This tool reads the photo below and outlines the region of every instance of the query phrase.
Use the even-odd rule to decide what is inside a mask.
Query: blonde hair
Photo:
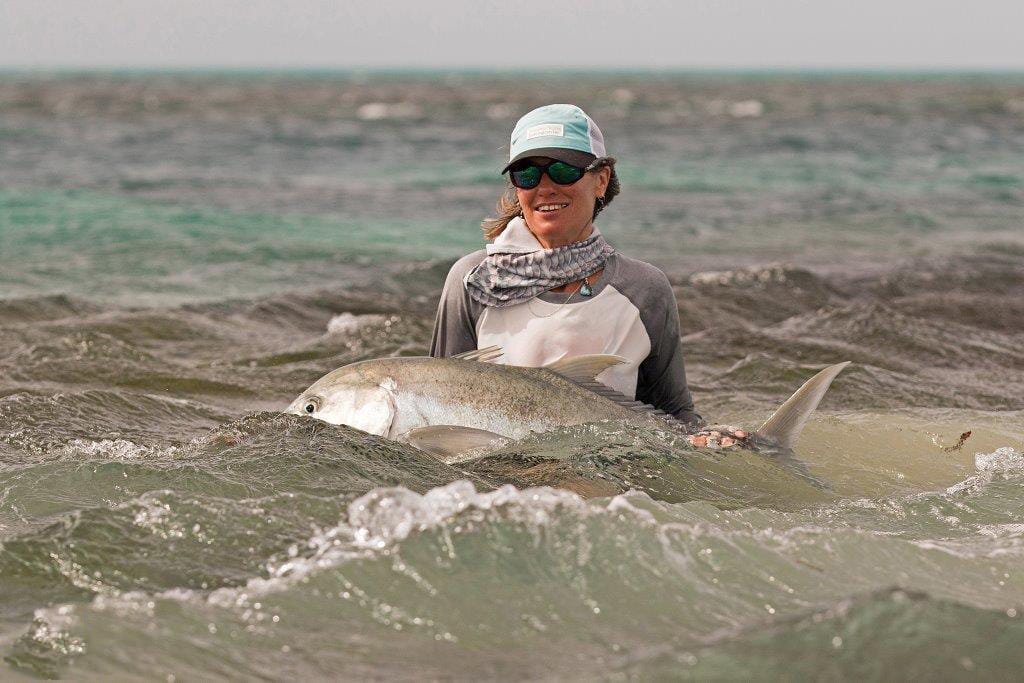
[[[514,218],[522,215],[522,209],[519,203],[515,188],[509,181],[505,190],[498,200],[495,209],[497,216],[484,219],[481,224],[485,239],[490,241],[497,238]],[[593,162],[588,170],[597,170],[605,166],[611,168],[611,176],[603,198],[598,198],[595,202],[593,217],[597,216],[603,208],[609,204],[619,194],[621,187],[615,169],[616,160],[612,157],[603,157]]]

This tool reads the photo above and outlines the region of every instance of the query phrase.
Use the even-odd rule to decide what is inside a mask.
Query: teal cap
[[[509,161],[501,173],[505,173],[512,164],[524,158],[536,156],[547,157],[581,167],[586,167],[597,158],[607,156],[602,133],[595,122],[578,106],[567,104],[551,104],[534,109],[519,119],[512,132]]]

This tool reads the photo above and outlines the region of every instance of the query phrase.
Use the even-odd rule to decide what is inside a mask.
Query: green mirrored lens
[[[542,172],[542,169],[536,166],[528,166],[519,170],[515,170],[511,171],[511,176],[515,185],[520,188],[527,189],[537,186],[539,184]]]
[[[559,161],[551,163],[547,168],[548,175],[555,183],[564,185],[574,183],[580,179],[584,172],[584,170]]]

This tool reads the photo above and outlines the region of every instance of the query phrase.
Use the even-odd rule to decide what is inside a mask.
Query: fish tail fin
[[[817,407],[835,378],[851,362],[847,361],[826,367],[803,384],[753,435],[757,440],[772,448],[788,451],[792,450],[809,416]]]

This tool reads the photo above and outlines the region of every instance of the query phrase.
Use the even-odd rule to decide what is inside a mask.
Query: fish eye
[[[314,398],[309,400],[304,404],[303,409],[307,414],[312,414],[319,409],[319,400]]]
[[[314,413],[316,408],[314,403],[307,403],[305,407],[305,409],[307,413]]]

